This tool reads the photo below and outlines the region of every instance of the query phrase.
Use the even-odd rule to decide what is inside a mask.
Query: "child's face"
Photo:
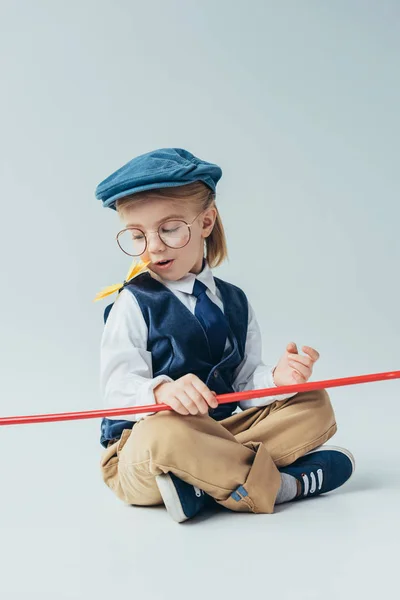
[[[208,208],[197,217],[198,213],[190,202],[185,202],[157,199],[148,199],[124,208],[121,215],[126,227],[136,226],[143,231],[147,238],[147,246],[145,252],[139,257],[145,262],[150,261],[148,268],[158,275],[165,279],[173,281],[180,279],[190,272],[197,273],[201,271],[204,252],[204,240],[211,233],[216,217],[216,208]],[[192,223],[190,241],[183,248],[172,248],[166,245],[156,233],[160,223],[172,218]],[[171,261],[168,265],[163,267],[156,263],[167,260]]]

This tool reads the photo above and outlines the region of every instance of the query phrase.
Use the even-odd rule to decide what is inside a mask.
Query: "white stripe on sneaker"
[[[306,474],[302,474],[303,481],[304,485],[304,490],[303,495],[306,496],[308,495],[309,489],[309,483],[308,478]]]
[[[314,493],[315,492],[317,488],[316,487],[316,478],[313,471],[310,473],[311,481],[310,494]]]
[[[318,483],[318,489],[321,490],[323,482],[323,473],[322,469],[318,469],[317,471]]]

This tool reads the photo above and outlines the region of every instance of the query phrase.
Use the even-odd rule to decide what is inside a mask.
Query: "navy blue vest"
[[[233,391],[232,385],[235,370],[244,358],[248,319],[248,305],[246,296],[241,289],[216,277],[214,279],[220,292],[229,326],[228,335],[232,346],[229,352],[225,351],[219,363],[214,365],[211,359],[208,342],[204,329],[192,312],[177,298],[173,292],[146,272],[124,285],[137,299],[148,329],[147,349],[152,354],[153,377],[164,374],[175,380],[189,373],[195,374],[212,390],[219,394],[229,393]],[[104,418],[101,423],[101,444],[106,448],[110,440],[119,439],[124,429],[132,428],[135,422],[124,420],[116,420]],[[231,415],[237,407],[238,403],[220,404],[217,408],[209,410],[210,417],[221,420]],[[113,304],[106,306],[104,314],[105,323]]]

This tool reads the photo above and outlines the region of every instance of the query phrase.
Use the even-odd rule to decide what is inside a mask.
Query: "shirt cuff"
[[[154,389],[159,385],[164,382],[169,382],[173,381],[171,378],[165,375],[160,375],[150,380],[142,385],[138,395],[138,405],[142,406],[155,405],[156,401],[154,394]],[[135,415],[137,421],[155,413],[153,412],[139,413]]]
[[[156,403],[154,392],[155,387],[164,382],[174,381],[171,378],[165,375],[161,375],[154,378],[145,379],[147,380],[140,384],[134,395],[134,403],[131,403],[132,409],[136,406],[148,406],[155,405]],[[122,416],[110,416],[110,420],[118,420],[122,419],[135,422],[140,420],[148,416],[153,415],[155,411],[150,411],[150,412],[127,414]],[[123,405],[127,408],[127,404]]]
[[[270,399],[273,398],[273,401],[280,401],[288,399],[296,395],[297,393],[298,392],[293,392],[293,393],[278,395],[270,397]],[[276,384],[273,377],[273,372],[276,367],[272,367],[267,376],[268,381],[269,383],[269,387],[274,387],[278,389],[280,387],[276,385]]]
[[[282,401],[290,398],[296,395],[296,391],[295,393],[276,395],[262,397],[258,397],[247,400],[242,401],[241,400],[239,404],[241,409],[244,410],[255,407],[264,407],[278,401]],[[262,387],[279,389],[274,380],[273,375],[273,371],[275,367],[269,368],[268,366],[263,373],[263,377],[262,382],[259,378],[257,381],[257,389]]]

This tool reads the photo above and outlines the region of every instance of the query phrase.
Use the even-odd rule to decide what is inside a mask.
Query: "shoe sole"
[[[351,452],[343,448],[335,446],[331,446],[327,445],[329,446],[321,446],[307,453],[307,455],[310,454],[321,451],[325,451],[332,450],[337,451],[343,454],[348,457],[352,465],[352,474],[354,473],[355,469],[355,461],[354,457]]]
[[[166,508],[171,517],[177,522],[180,523],[186,521],[188,518],[183,511],[179,497],[179,496],[170,476],[167,473],[162,475],[156,476],[156,482]]]

